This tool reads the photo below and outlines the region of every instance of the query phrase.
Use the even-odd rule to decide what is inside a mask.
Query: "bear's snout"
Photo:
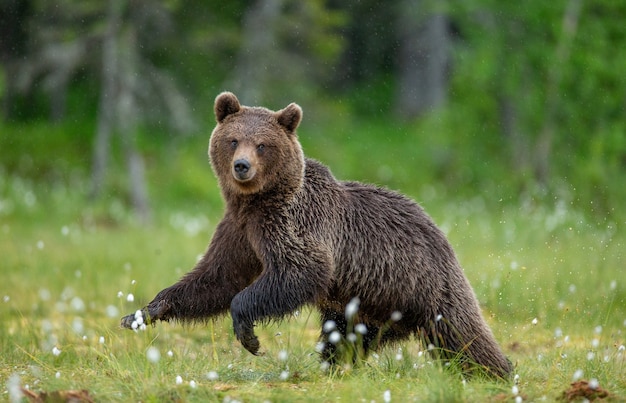
[[[233,166],[233,174],[236,180],[241,181],[246,181],[250,179],[254,176],[254,172],[251,168],[251,163],[246,159],[241,158],[234,161]]]

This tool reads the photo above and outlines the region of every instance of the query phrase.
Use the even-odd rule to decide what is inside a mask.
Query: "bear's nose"
[[[247,160],[243,159],[239,159],[234,162],[234,171],[238,174],[244,174],[248,172],[250,168],[250,164]]]

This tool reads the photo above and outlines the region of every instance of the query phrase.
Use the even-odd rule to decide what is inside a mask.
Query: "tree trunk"
[[[569,0],[563,15],[561,36],[556,48],[554,61],[549,68],[546,89],[545,118],[535,146],[535,175],[539,182],[547,185],[549,177],[551,153],[556,125],[556,115],[558,107],[559,97],[559,90],[564,66],[569,58],[571,44],[576,33],[581,9],[582,0]]]
[[[136,215],[143,224],[150,221],[151,214],[148,199],[148,193],[145,179],[143,158],[137,149],[137,120],[139,113],[136,96],[138,91],[138,55],[136,31],[134,27],[128,26],[120,37],[119,48],[120,52],[119,75],[120,85],[117,106],[117,114],[121,141],[127,164],[129,183],[129,191],[132,205]]]
[[[432,11],[432,3],[426,0],[403,0],[400,4],[398,19],[398,27],[400,39],[398,85],[396,98],[397,112],[402,118],[409,119],[418,117],[426,112],[444,104],[447,96],[448,80],[448,69],[450,60],[449,41],[447,26],[447,17],[440,12]]]
[[[121,13],[124,5],[122,0],[109,0],[107,16],[107,29],[103,38],[101,68],[101,82],[100,97],[96,132],[93,151],[92,174],[92,188],[90,196],[94,199],[100,196],[104,185],[109,156],[110,141],[115,125],[115,107],[118,89],[116,81],[118,74],[118,49],[117,38],[121,23]]]
[[[238,58],[235,76],[232,83],[233,90],[237,93],[240,100],[245,104],[260,104],[264,103],[263,94],[270,83],[272,75],[271,66],[276,45],[276,29],[279,22],[277,21],[281,14],[282,0],[257,0],[256,4],[247,10],[243,22],[243,33],[242,44]]]

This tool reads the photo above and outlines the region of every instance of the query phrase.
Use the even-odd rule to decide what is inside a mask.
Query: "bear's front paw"
[[[122,318],[120,323],[121,327],[135,330],[139,328],[143,325],[153,324],[157,320],[169,320],[169,304],[162,300],[157,303],[152,302],[146,307]]]
[[[149,318],[146,314],[146,308],[142,309],[144,310],[139,310],[132,314],[125,316],[121,319],[120,327],[129,329],[136,330],[150,323]]]

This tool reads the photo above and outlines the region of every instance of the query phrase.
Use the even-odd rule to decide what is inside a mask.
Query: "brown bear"
[[[483,318],[476,298],[445,236],[418,204],[399,194],[386,189],[356,182],[337,181],[326,166],[304,156],[296,131],[302,117],[302,109],[294,103],[276,112],[260,107],[243,107],[234,94],[224,91],[215,100],[216,126],[210,138],[209,157],[226,203],[225,213],[206,252],[193,269],[173,285],[163,290],[139,313],[146,324],[159,320],[200,321],[230,311],[236,337],[248,351],[257,355],[260,343],[254,333],[254,324],[282,318],[306,304],[315,306],[320,312],[323,326],[320,347],[323,360],[330,363],[346,355],[348,341],[360,341],[358,350],[362,355],[384,343],[408,338],[412,333],[420,338],[441,358],[459,360],[463,367],[480,368],[504,378],[512,371],[511,363],[505,358]],[[128,328],[136,326],[136,314],[122,318],[121,325]]]

